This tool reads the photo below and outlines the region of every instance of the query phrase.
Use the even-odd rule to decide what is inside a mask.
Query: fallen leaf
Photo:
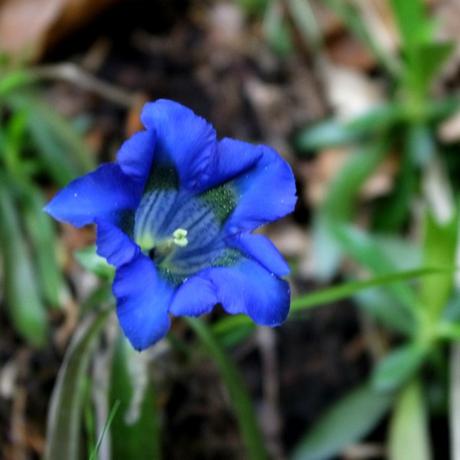
[[[4,53],[13,58],[23,61],[34,61],[39,59],[49,47],[56,43],[71,32],[91,19],[105,8],[120,0],[4,0],[0,5],[0,52]]]

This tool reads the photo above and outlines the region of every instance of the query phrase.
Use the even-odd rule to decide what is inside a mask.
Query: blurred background
[[[274,459],[278,460],[366,459],[415,460],[460,459],[460,279],[456,273],[460,163],[460,2],[453,0],[1,0],[0,17],[0,458],[7,460],[46,459]],[[110,287],[113,271],[94,254],[94,229],[55,224],[41,208],[68,181],[113,158],[123,139],[140,129],[139,113],[144,103],[161,97],[180,101],[213,123],[219,135],[272,145],[290,162],[296,176],[299,200],[294,214],[263,229],[290,262],[293,303],[289,320],[280,329],[257,328],[245,318],[225,316],[219,309],[203,320],[175,320],[169,337],[142,354],[134,352],[120,334],[114,315]]]

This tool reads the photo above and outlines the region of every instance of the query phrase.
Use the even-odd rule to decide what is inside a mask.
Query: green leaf
[[[21,69],[10,72],[2,76],[0,80],[0,105],[4,102],[4,98],[8,96],[8,94],[22,87],[30,84],[36,81],[36,79],[31,73],[26,70]]]
[[[365,267],[372,271],[373,274],[380,275],[393,272],[396,268],[377,240],[360,230],[349,226],[337,226],[335,230],[338,238],[342,245],[343,250],[356,261],[360,263]],[[388,290],[401,305],[409,311],[414,310],[418,304],[418,300],[413,290],[407,285],[396,283],[388,286]]]
[[[409,381],[418,370],[425,360],[427,353],[427,349],[419,344],[413,343],[408,345],[403,346],[392,352],[381,361],[378,364],[374,372],[372,380],[373,384],[378,391],[393,391]]]
[[[418,45],[431,41],[433,34],[433,22],[426,16],[424,0],[391,0],[390,2],[400,33],[403,46],[408,53],[412,53]]]
[[[422,264],[422,251],[418,244],[405,238],[390,234],[376,234],[372,236],[372,238],[377,246],[381,248],[384,253],[389,264],[398,270],[408,270],[423,266],[439,266],[435,264]],[[453,263],[448,267],[454,267]]]
[[[374,216],[374,226],[381,231],[389,233],[395,233],[400,231],[402,226],[407,222],[408,216],[408,212],[416,190],[417,180],[417,171],[412,160],[413,158],[410,153],[403,155],[401,167],[399,173],[396,178],[393,192],[387,197],[381,200]]]
[[[106,434],[110,428],[119,408],[120,402],[118,399],[113,405],[106,422],[103,427],[102,431],[98,440],[94,448],[90,454],[89,460],[97,460],[99,451],[104,438]]]
[[[441,70],[447,59],[452,53],[455,47],[453,42],[445,42],[441,43],[427,43],[416,47],[414,51],[414,61],[417,62],[417,68],[413,70],[417,74],[413,77],[416,78],[417,84],[421,91],[425,91],[429,89],[430,84],[437,73]]]
[[[313,227],[313,239],[312,258],[314,262],[315,270],[314,274],[316,279],[321,282],[327,282],[331,280],[336,273],[340,265],[343,256],[340,244],[336,237],[333,221],[327,215],[324,211],[319,211],[314,218]]]
[[[39,190],[31,187],[22,187],[24,207],[24,221],[28,235],[32,244],[36,267],[37,277],[40,282],[41,291],[46,301],[53,306],[59,306],[62,294],[65,287],[64,281],[59,267],[57,262],[56,251],[57,240],[51,220],[43,211],[44,201]]]
[[[389,438],[389,460],[431,460],[432,456],[431,453],[428,429],[428,423],[425,405],[425,400],[421,385],[418,381],[414,381],[406,386],[399,397],[395,406],[393,415],[390,423]]]
[[[266,9],[268,4],[270,0],[238,0],[237,2],[240,6],[246,13],[247,14],[254,14],[258,15],[262,14],[265,9]]]
[[[145,355],[137,353],[125,338],[120,336],[116,346],[113,360],[110,395],[111,403],[120,402],[120,406],[117,416],[113,420],[111,429],[112,457],[116,459],[157,460],[161,458],[161,441],[159,425],[159,416],[153,384],[149,378]]]
[[[438,273],[449,272],[453,272],[453,269],[421,268],[418,269],[391,273],[366,280],[354,281],[331,287],[326,289],[318,290],[312,293],[301,296],[294,299],[291,304],[291,314],[303,310],[316,307],[349,297],[364,289],[392,284]]]
[[[392,330],[409,337],[413,336],[416,330],[416,323],[413,316],[388,294],[384,288],[376,288],[358,292],[354,297],[360,308],[364,309],[367,313],[373,317],[385,327]]]
[[[412,165],[416,165],[422,167],[427,167],[435,152],[435,141],[432,128],[427,125],[419,123],[412,123],[408,128],[406,134],[406,154],[409,155]]]
[[[29,343],[35,346],[42,346],[46,343],[48,324],[44,305],[41,300],[33,269],[33,263],[21,227],[14,197],[10,191],[3,174],[0,178],[0,248],[3,260],[3,269],[5,284],[5,298],[9,314],[15,328]]]
[[[96,247],[93,245],[82,249],[75,251],[74,255],[79,264],[85,269],[90,272],[96,275],[106,279],[112,279],[114,275],[115,271],[114,267],[109,264],[103,257],[99,256],[96,252]]]
[[[240,315],[228,315],[211,326],[212,330],[216,337],[223,346],[227,348],[230,348],[241,342],[254,332],[255,328],[255,324],[247,321],[247,317]]]
[[[350,156],[345,165],[334,179],[329,188],[324,204],[315,220],[313,238],[314,260],[318,262],[321,279],[325,280],[332,276],[339,263],[343,247],[341,236],[338,232],[344,222],[348,222],[352,217],[356,199],[364,183],[377,168],[387,151],[386,144],[380,143]]]
[[[321,31],[318,24],[311,6],[309,0],[289,0],[285,3],[290,13],[291,17],[307,45],[311,46],[314,50],[318,50],[322,41]]]
[[[61,186],[65,186],[69,181],[93,168],[93,157],[88,147],[79,135],[67,121],[45,104],[39,101],[33,94],[24,93],[10,98],[9,101],[14,110],[28,110],[27,124],[32,140],[45,167],[45,171],[50,174],[55,182]]]
[[[265,37],[268,43],[275,52],[282,56],[287,55],[293,51],[293,45],[290,30],[285,18],[280,4],[276,1],[271,1],[264,16],[263,29]]]
[[[446,267],[455,266],[458,228],[458,213],[455,213],[450,220],[444,223],[436,222],[435,216],[428,212],[425,219],[425,231],[423,247],[424,251],[423,259],[425,264],[432,266]],[[444,310],[452,293],[453,288],[454,278],[452,273],[444,273],[429,278],[420,284],[419,297],[420,301],[430,313],[431,320],[436,321]]]
[[[327,120],[318,123],[301,131],[297,136],[295,140],[296,147],[301,151],[310,151],[335,146],[348,144],[357,141],[361,133],[357,133],[350,129],[344,124],[335,120]]]
[[[300,131],[295,141],[297,148],[301,151],[307,151],[316,150],[328,147],[352,144],[376,134],[384,132],[394,125],[402,120],[405,116],[404,108],[393,103],[376,106],[365,113],[346,123],[331,119],[320,122],[313,126]]]
[[[206,350],[213,359],[228,390],[235,412],[246,448],[246,458],[249,460],[259,460],[266,459],[267,455],[262,437],[257,422],[250,397],[247,391],[244,383],[234,363],[230,360],[212,332],[203,321],[195,318],[186,318],[187,322],[196,334]]]
[[[386,153],[388,152],[386,143],[378,143],[368,148],[365,148],[355,154],[352,154],[331,184],[323,208],[329,218],[341,221],[346,221],[351,218],[355,201],[362,187],[365,182],[377,168],[381,163]],[[333,221],[330,225],[334,225]]]
[[[81,443],[80,435],[84,397],[85,381],[92,352],[101,331],[112,309],[103,309],[97,313],[88,316],[78,328],[67,351],[52,394],[48,415],[45,457],[46,460],[79,460]]]
[[[308,434],[302,439],[292,455],[291,460],[326,460],[338,454],[349,445],[358,441],[369,433],[378,423],[389,409],[393,399],[392,395],[375,391],[369,383],[355,389],[334,405],[323,415]]]

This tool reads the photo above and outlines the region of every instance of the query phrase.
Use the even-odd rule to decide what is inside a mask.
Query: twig
[[[130,108],[136,104],[138,97],[136,94],[130,93],[104,81],[100,80],[76,65],[72,63],[61,63],[57,64],[35,67],[30,70],[33,77],[38,79],[59,80],[63,80],[79,86],[88,91],[90,91],[110,101],[125,107]]]

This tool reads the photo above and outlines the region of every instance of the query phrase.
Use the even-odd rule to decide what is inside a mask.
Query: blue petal
[[[121,327],[135,349],[140,351],[150,346],[166,335],[170,325],[170,320],[168,314],[168,308],[174,291],[158,275],[153,262],[140,252],[131,262],[121,266],[117,269],[113,285],[113,292],[117,300],[117,312]]]
[[[252,230],[262,225],[280,218],[293,211],[297,199],[294,175],[288,163],[275,151],[267,146],[258,146],[263,155],[253,168],[232,182],[232,186],[239,196],[237,207],[226,223],[227,231],[231,234]]]
[[[276,326],[282,323],[288,315],[290,303],[290,291],[289,284],[266,270],[256,262],[249,259],[244,258],[234,266],[223,268],[212,268],[201,275],[213,283],[217,298],[227,312],[234,314],[239,313],[248,314],[258,325]]]
[[[80,178],[74,180],[54,197],[44,210],[56,219],[80,227],[94,222],[96,218],[102,218],[113,221],[119,216],[120,212],[135,208],[139,202],[141,193],[140,186],[123,173],[117,164],[104,164],[94,171]]]
[[[171,313],[176,316],[198,316],[204,314],[209,313],[218,302],[216,296],[214,285],[208,280],[199,276],[195,276],[184,281],[177,291],[171,305],[170,310]]]
[[[97,253],[101,256],[107,259],[108,262],[116,267],[118,267],[129,262],[140,253],[140,247],[120,229],[114,225],[108,222],[103,222],[97,221],[97,235],[96,239]]]
[[[214,172],[211,176],[207,185],[209,187],[221,184],[230,180],[246,171],[255,165],[262,155],[262,151],[255,145],[245,142],[229,138],[225,138],[218,142],[217,149],[217,158]]]
[[[289,266],[277,249],[269,239],[262,235],[256,234],[240,234],[228,239],[228,244],[232,247],[238,249],[245,254],[257,261],[270,272],[278,276],[286,276],[290,271]]]
[[[154,130],[150,130],[146,131],[142,131],[135,134],[123,143],[117,155],[117,161],[124,173],[134,179],[140,182],[144,185],[149,174],[152,166],[154,155],[156,140],[156,136]]]
[[[145,127],[155,131],[157,138],[156,155],[159,154],[159,161],[167,162],[172,160],[179,174],[181,186],[188,190],[196,192],[201,191],[213,173],[216,147],[217,145],[215,132],[212,126],[201,117],[197,116],[194,112],[178,103],[172,101],[160,99],[153,103],[146,104],[141,115],[141,119]]]

